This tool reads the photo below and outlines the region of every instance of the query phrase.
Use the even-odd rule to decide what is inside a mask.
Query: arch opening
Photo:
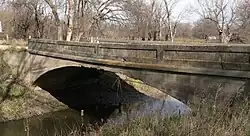
[[[40,76],[33,84],[37,86],[48,92],[57,99],[71,108],[79,111],[84,110],[86,114],[90,117],[90,123],[102,122],[105,123],[108,118],[114,113],[128,112],[132,107],[128,107],[134,104],[139,105],[142,103],[157,101],[159,102],[157,105],[153,104],[156,107],[161,108],[164,102],[161,101],[146,95],[143,93],[138,91],[135,87],[123,80],[115,73],[93,68],[89,68],[72,66],[67,66],[69,67],[64,67],[55,69],[47,72]],[[147,110],[154,110],[158,108],[148,108]],[[131,110],[137,110],[142,107],[137,107]]]

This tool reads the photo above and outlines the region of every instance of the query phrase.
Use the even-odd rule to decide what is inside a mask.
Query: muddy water
[[[34,117],[31,118],[14,121],[4,122],[5,123],[0,123],[0,135],[3,136],[53,136],[56,134],[62,134],[62,135],[70,132],[79,122],[80,117],[78,113],[75,111],[69,109],[64,111],[57,112],[46,114],[42,116]]]
[[[86,124],[91,117],[87,115],[83,116],[83,121],[81,119],[80,112],[70,109],[67,110],[51,113],[40,116],[14,121],[5,122],[0,124],[0,136],[46,136],[63,135],[67,135],[73,132],[74,129],[79,128],[82,121]],[[143,116],[148,116],[152,114],[156,113],[163,116],[177,114],[188,114],[189,108],[182,103],[171,97],[167,97],[164,102],[164,100],[156,99],[149,97],[144,101],[138,102],[131,105],[130,109],[129,116],[125,113],[125,109],[123,108],[121,113],[115,111],[110,117],[107,123],[123,123],[124,121],[131,120],[135,119],[138,115]],[[101,112],[97,114],[103,114]]]

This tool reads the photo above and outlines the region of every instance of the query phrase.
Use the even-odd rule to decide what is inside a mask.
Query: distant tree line
[[[162,40],[175,42],[176,38],[195,39],[207,39],[212,36],[217,37],[218,41],[223,43],[234,42],[246,42],[250,41],[250,4],[249,0],[196,0],[196,5],[187,5],[182,9],[176,9],[182,0],[158,0],[160,1],[151,0],[147,1],[143,0],[5,0],[0,3],[0,20],[2,23],[4,33],[10,35],[8,37],[26,39],[31,35],[31,37],[64,40],[71,41],[69,40],[79,41],[92,36],[99,37],[117,39],[146,40]],[[182,21],[198,14],[200,19],[193,23],[189,23]]]

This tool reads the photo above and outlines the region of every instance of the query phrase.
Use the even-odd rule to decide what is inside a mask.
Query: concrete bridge
[[[76,67],[93,68],[111,72],[124,74],[132,78],[139,79],[145,83],[158,89],[182,101],[186,102],[191,99],[196,95],[207,97],[211,94],[217,93],[219,88],[222,93],[232,93],[243,89],[247,93],[248,93],[250,73],[250,45],[240,45],[236,44],[232,45],[216,44],[197,44],[193,45],[189,44],[167,44],[148,42],[125,42],[119,43],[111,42],[95,43],[58,41],[41,39],[30,39],[28,43],[28,51],[33,57],[33,63],[31,63],[31,75],[30,82],[35,82],[39,77],[59,68],[61,72],[54,76],[59,76],[62,78],[66,78],[70,73],[74,73],[74,69],[70,72],[66,72],[67,67]],[[52,79],[47,79],[52,81]]]
[[[241,90],[246,93],[249,93],[250,63],[250,45],[244,45],[204,44],[167,44],[148,42],[124,42],[120,43],[110,42],[91,43],[83,42],[75,42],[59,41],[40,39],[30,39],[28,43],[28,51],[32,56],[30,72],[31,70],[30,82],[34,82],[42,76],[50,73],[60,68],[60,72],[54,73],[54,76],[59,76],[64,82],[69,75],[77,72],[77,68],[85,68],[87,73],[91,73],[90,69],[93,68],[101,70],[124,74],[132,78],[140,80],[149,85],[159,89],[164,92],[182,101],[186,102],[194,98],[193,96],[198,95],[208,97],[212,94],[214,94],[220,90],[220,94],[222,92],[227,94]],[[49,80],[50,84],[54,82],[53,79],[44,77],[44,80]]]

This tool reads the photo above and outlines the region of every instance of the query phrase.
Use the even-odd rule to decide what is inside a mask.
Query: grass
[[[219,96],[214,96],[216,100],[212,101],[210,100],[202,103],[197,100],[193,101],[189,106],[192,110],[191,114],[183,116],[184,115],[179,115],[168,117],[160,117],[157,115],[145,116],[136,118],[136,119],[121,123],[109,123],[104,125],[101,129],[100,134],[104,136],[250,136],[250,101],[245,95],[244,97],[241,86],[235,95],[229,94],[223,99],[217,98]],[[74,127],[70,134],[61,134],[61,136],[81,136],[80,128]],[[136,80],[132,80],[131,83],[138,89],[145,88],[141,86],[141,82]],[[124,80],[128,79],[125,77],[121,77]],[[199,99],[201,97],[195,96]]]
[[[191,38],[176,38],[175,41],[175,43],[198,43],[196,44],[201,43],[205,43],[207,42],[203,39]]]
[[[2,83],[4,82],[0,83],[0,111],[1,109],[0,116],[0,122],[1,120],[5,120],[8,118],[16,118],[20,115],[18,115],[23,107],[22,105],[25,103],[26,98],[25,98],[27,95],[27,90],[26,88],[22,86],[17,84],[13,84],[9,92],[7,92],[8,88],[7,90],[8,83]]]
[[[136,119],[126,123],[122,124],[106,124],[101,130],[101,135],[106,136],[250,136],[250,125],[249,102],[244,102],[232,108],[227,107],[214,110],[212,105],[203,105],[198,109],[193,109],[193,114],[187,116],[183,116],[161,117],[154,115],[147,117],[139,117]],[[70,134],[60,134],[63,136],[81,136],[80,129],[75,126]]]
[[[100,135],[105,136],[250,136],[250,125],[249,102],[243,102],[240,107],[239,105],[229,108],[227,107],[214,110],[212,105],[204,105],[198,109],[194,109],[193,114],[186,116],[178,116],[178,115],[170,117],[159,117],[154,115],[147,117],[138,117],[137,119],[121,124],[107,124],[103,126],[100,132]],[[66,134],[60,133],[56,135],[65,136],[81,136],[81,132],[79,127],[74,126],[70,132]],[[90,135],[94,135],[92,132]]]
[[[23,81],[19,79],[17,74],[13,70],[13,66],[8,65],[6,61],[4,61],[2,53],[4,52],[0,50],[0,122],[4,121],[13,120],[24,118],[27,118],[36,115],[41,115],[41,114],[59,110],[61,109],[65,109],[66,107],[65,105],[61,103],[50,95],[44,91],[45,92],[41,92],[38,90],[33,90],[29,87],[31,86],[26,86]]]
[[[128,123],[120,125],[109,126],[102,129],[102,134],[106,136],[167,136],[226,136],[250,136],[250,104],[247,99],[246,101],[238,101],[233,107],[227,106],[223,107],[215,108],[213,104],[208,104],[196,106],[191,106],[193,111],[192,115],[185,116],[181,116],[165,117],[163,118],[155,116],[146,117],[142,117]]]
[[[178,115],[169,117],[160,117],[156,115],[147,116],[141,117],[122,123],[107,123],[101,128],[100,135],[105,136],[250,136],[250,103],[248,99],[242,99],[241,96],[235,96],[233,99],[230,95],[227,99],[232,99],[237,100],[232,103],[232,101],[222,101],[217,105],[214,103],[203,103],[205,104],[198,103],[190,105],[192,112],[190,115]],[[70,133],[65,134],[57,134],[63,136],[81,136],[81,131],[80,127],[74,126]],[[219,106],[223,104],[225,106]]]
[[[26,88],[20,85],[16,84],[14,84],[11,88],[10,92],[7,92],[10,94],[8,94],[10,98],[17,98],[24,95],[26,91]],[[6,89],[8,84],[6,83],[0,83],[0,96],[4,95],[6,92],[7,94]]]
[[[27,41],[22,39],[14,39],[10,40],[6,41],[8,40],[0,40],[0,45],[5,45],[18,46],[26,46],[27,45]]]

